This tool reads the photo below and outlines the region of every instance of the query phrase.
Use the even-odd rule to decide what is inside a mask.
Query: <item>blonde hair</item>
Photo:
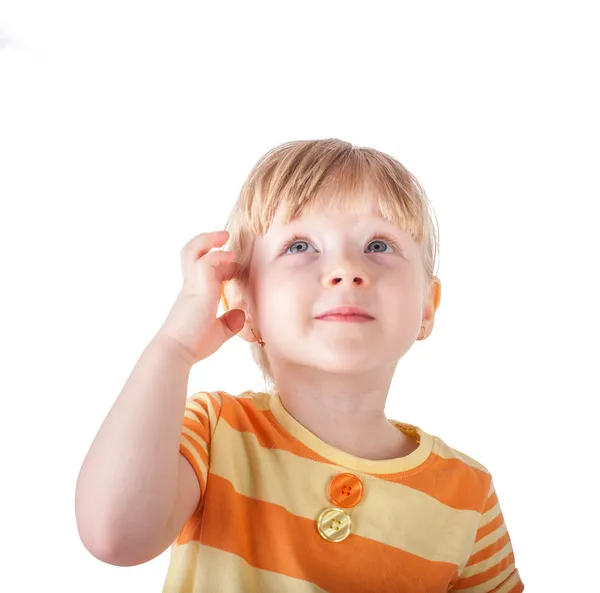
[[[350,143],[336,138],[292,141],[276,146],[261,157],[250,172],[241,189],[240,195],[230,214],[226,228],[231,235],[226,248],[235,253],[241,270],[235,279],[244,286],[248,279],[249,266],[254,239],[268,231],[277,210],[281,207],[282,220],[285,224],[318,205],[323,197],[330,200],[332,204],[352,208],[369,182],[378,200],[379,214],[385,219],[408,232],[420,247],[425,281],[431,281],[438,253],[438,232],[433,223],[435,215],[423,188],[415,177],[398,161],[389,155],[371,148],[354,146]],[[268,382],[273,382],[268,359],[264,348],[255,342],[251,344],[253,357]],[[223,294],[223,304],[227,310],[228,304]]]

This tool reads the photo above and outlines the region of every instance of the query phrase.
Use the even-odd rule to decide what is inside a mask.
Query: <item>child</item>
[[[82,466],[76,489],[76,515],[81,539],[90,552],[107,563],[126,566],[147,562],[172,546],[163,593],[240,592],[440,592],[457,589],[472,592],[517,593],[524,590],[490,473],[484,466],[419,427],[386,418],[383,411],[396,364],[413,344],[430,336],[441,295],[441,281],[433,274],[437,242],[426,196],[416,179],[394,158],[370,148],[359,148],[337,139],[289,142],[269,151],[251,171],[224,231],[200,234],[182,249],[183,286],[169,315],[140,358],[99,431]],[[259,393],[198,392],[186,399],[189,370],[237,333],[248,342],[271,388]],[[217,318],[219,300],[227,311]]]

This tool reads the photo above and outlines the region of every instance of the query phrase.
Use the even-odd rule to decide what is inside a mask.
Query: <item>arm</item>
[[[126,566],[145,562],[162,553],[170,544],[198,504],[200,497],[200,486],[192,468],[179,450],[189,374],[193,364],[175,341],[158,333],[146,347],[99,430],[83,462],[76,485],[75,502],[76,518],[80,537],[87,550],[104,562]]]
[[[165,322],[143,352],[99,430],[83,462],[76,485],[75,509],[79,535],[86,548],[96,557],[108,563],[128,566],[148,561],[166,550],[200,502],[202,488],[206,488],[207,454],[210,431],[210,406],[214,417],[214,405],[209,398],[204,404],[191,402],[196,411],[186,411],[186,392],[191,366],[208,357],[245,325],[245,313],[241,310],[230,310],[220,317],[216,317],[223,282],[231,280],[239,269],[231,251],[210,251],[226,243],[228,232],[218,231],[196,235],[182,248],[181,261],[184,278],[183,285]],[[185,433],[195,434],[199,430],[203,436],[191,443]]]

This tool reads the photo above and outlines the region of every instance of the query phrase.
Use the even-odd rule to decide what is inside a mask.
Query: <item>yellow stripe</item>
[[[474,544],[472,551],[472,555],[492,544],[507,533],[506,523],[505,525],[504,521],[496,530],[490,533],[486,536]]]
[[[472,536],[479,524],[480,514],[475,511],[454,509],[417,490],[401,484],[380,480],[360,472],[353,471],[363,482],[365,489],[363,500],[355,507],[347,510],[352,519],[352,533],[405,550],[429,560],[450,562],[457,565],[465,563],[471,552]],[[253,433],[239,432],[223,421],[215,438],[228,444],[224,447],[214,447],[211,456],[211,473],[227,479],[239,493],[284,507],[294,515],[315,520],[323,509],[332,505],[327,496],[327,486],[334,476],[347,470],[341,466],[329,465],[296,456],[286,451],[261,447]]]
[[[168,569],[163,587],[163,593],[174,593],[178,591],[184,591],[185,581],[189,579],[194,572],[193,568],[197,561],[197,555],[193,554],[193,549],[186,546],[179,546],[173,543],[170,549],[170,555]],[[193,590],[189,589],[190,593]]]
[[[514,572],[510,577],[495,593],[508,593],[520,580],[520,574],[516,568]]]
[[[217,415],[212,402],[207,392],[197,392],[188,398],[186,402],[186,410],[191,410],[206,417],[206,413],[204,409],[196,400],[200,400],[206,403],[208,410],[208,417],[211,430],[213,434],[217,421]],[[222,406],[222,397],[216,392],[209,393],[216,399],[220,406]],[[193,419],[193,416],[187,416]]]
[[[268,399],[271,397],[269,393],[261,392],[246,391],[234,397],[239,398],[252,399],[257,409],[261,412],[265,411],[269,411]]]
[[[207,469],[204,463],[198,454],[193,445],[188,438],[182,434],[180,443],[182,447],[194,460],[197,464],[201,471],[202,477],[204,481],[200,483],[206,486],[207,474]]]
[[[443,441],[437,437],[435,437],[434,441],[437,445],[437,449],[434,444],[434,453],[445,459],[449,459],[456,458],[462,461],[471,467],[486,473],[490,473],[487,468],[476,460],[462,452],[449,446]]]
[[[508,541],[504,547],[491,557],[481,561],[481,562],[474,564],[465,568],[461,574],[461,578],[470,577],[484,572],[501,561],[513,551],[513,549],[510,541]],[[512,565],[514,568],[514,561]]]
[[[497,503],[487,511],[481,515],[480,528],[486,525],[495,519],[501,511],[499,504],[499,502],[495,502]]]
[[[495,577],[490,579],[484,583],[465,589],[460,589],[460,593],[487,593],[491,591],[506,579],[508,580],[499,591],[494,591],[494,593],[505,593],[518,582],[518,571],[513,575],[510,574],[515,570],[514,563]]]
[[[208,450],[207,446],[205,442],[197,433],[185,426],[182,426],[182,437],[185,435],[187,438],[195,443],[200,447],[208,454]]]
[[[496,529],[488,534],[483,538],[475,543],[473,549],[473,554],[493,543],[505,534],[507,530],[504,520]],[[502,512],[498,501],[494,506],[485,513],[482,513],[479,528],[484,527],[495,519]]]

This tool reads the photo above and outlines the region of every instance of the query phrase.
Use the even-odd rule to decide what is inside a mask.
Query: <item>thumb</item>
[[[224,331],[226,340],[240,332],[244,325],[246,317],[244,311],[240,309],[233,309],[228,311],[219,318]]]

